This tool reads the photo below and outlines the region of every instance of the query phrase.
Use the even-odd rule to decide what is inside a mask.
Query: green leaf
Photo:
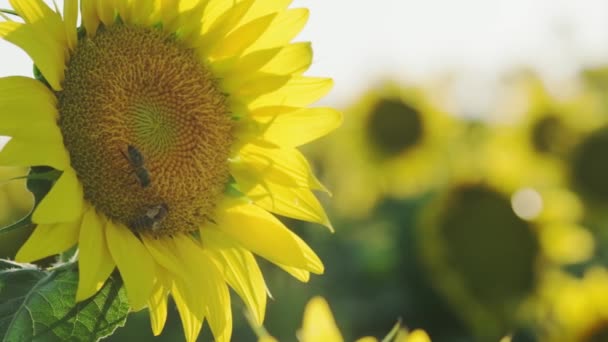
[[[0,341],[5,342],[32,341],[96,341],[113,333],[117,327],[124,326],[129,309],[126,295],[119,277],[112,276],[95,296],[83,302],[75,303],[75,297],[78,281],[78,274],[75,264],[68,264],[45,271],[29,265],[22,265],[3,260],[0,263]]]

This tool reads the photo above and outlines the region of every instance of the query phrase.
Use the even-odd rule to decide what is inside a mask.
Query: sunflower
[[[302,75],[311,64],[312,55],[310,43],[290,43],[308,19],[307,9],[288,9],[290,1],[264,0],[160,0],[80,0],[65,0],[62,13],[39,0],[10,0],[11,5],[21,21],[5,15],[0,25],[0,36],[28,52],[36,67],[37,80],[23,77],[0,78],[0,134],[13,137],[0,153],[0,166],[48,166],[63,172],[33,213],[32,220],[37,226],[15,258],[21,262],[34,261],[78,245],[79,283],[75,300],[81,301],[95,295],[115,268],[120,272],[132,309],[149,308],[154,335],[160,333],[166,320],[168,294],[174,297],[188,342],[196,340],[205,318],[218,342],[230,340],[232,325],[228,284],[243,299],[259,323],[263,320],[266,302],[266,286],[253,253],[276,264],[303,282],[308,280],[310,273],[323,274],[323,263],[303,240],[286,228],[274,214],[331,225],[312,191],[321,187],[297,147],[329,132],[341,123],[341,114],[330,108],[306,108],[331,90],[332,80]],[[76,28],[79,11],[83,26]]]
[[[323,297],[314,297],[308,303],[305,309],[302,329],[298,334],[298,340],[302,342],[342,342],[343,340],[340,330],[337,326],[328,303]],[[410,333],[405,329],[401,329],[397,326],[395,327],[400,330],[395,330],[389,334],[389,336],[382,341],[405,342],[431,342],[429,336],[422,330],[416,330]],[[276,342],[276,339],[268,335],[260,337],[259,342]],[[378,339],[371,337],[362,337],[355,342],[378,342]]]
[[[327,181],[335,192],[335,207],[344,214],[353,215],[363,215],[371,209],[379,198],[386,195],[400,197],[417,195],[429,189],[440,179],[446,142],[455,132],[452,120],[432,103],[422,88],[404,87],[394,83],[387,83],[366,92],[356,103],[346,110],[346,121],[342,129],[333,136],[328,143],[327,153],[322,152],[322,163],[327,173]]]
[[[489,171],[483,155],[478,154],[478,166],[458,167],[449,185],[435,196],[420,214],[417,230],[421,243],[420,254],[434,285],[458,314],[471,326],[473,333],[482,340],[497,340],[509,333],[530,314],[529,309],[536,295],[540,275],[546,269],[587,261],[593,255],[594,243],[591,234],[579,223],[583,214],[582,206],[575,195],[562,189],[538,187],[521,179],[519,184],[508,182]]]
[[[556,342],[599,342],[608,340],[608,294],[606,290],[608,286],[608,271],[604,268],[594,266],[587,270],[581,279],[559,271],[548,273],[543,282],[540,303],[537,313],[537,319],[538,329],[541,336],[541,341]]]
[[[533,75],[527,74],[516,79],[512,91],[515,96],[503,111],[508,121],[496,125],[493,132],[494,138],[488,145],[491,150],[489,163],[495,167],[494,172],[501,172],[504,179],[518,179],[525,178],[542,185],[563,185],[567,177],[567,163],[574,148],[587,134],[595,129],[605,121],[600,112],[601,104],[597,97],[590,93],[579,90],[566,96],[558,97],[549,93],[542,80]],[[521,109],[516,104],[522,104]]]

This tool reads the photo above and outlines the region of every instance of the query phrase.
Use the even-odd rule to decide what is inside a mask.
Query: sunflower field
[[[329,69],[319,73],[315,39],[302,34],[312,13],[304,1],[278,0],[0,0],[0,175],[0,341],[87,341],[430,342],[608,342],[608,66],[608,54],[597,63],[581,64],[558,82],[533,66],[514,66],[495,75],[496,94],[480,108],[455,104],[460,82],[473,76],[445,71],[438,76],[403,78],[399,72],[372,72],[356,87],[346,87]],[[361,42],[344,38],[353,13],[342,10],[343,21],[322,29],[338,48],[354,41],[370,51],[383,54]],[[378,24],[396,13],[374,17],[379,9],[369,9],[368,20],[356,21],[357,25]],[[470,91],[464,102],[479,102],[483,92]],[[11,49],[20,53],[11,58],[2,52]],[[353,0],[352,9],[369,7]],[[27,74],[18,71],[18,65],[28,65]],[[332,89],[348,96],[331,97]],[[357,54],[339,58],[357,60]]]

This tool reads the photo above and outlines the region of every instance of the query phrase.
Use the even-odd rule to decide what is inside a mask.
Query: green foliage
[[[75,264],[67,264],[45,271],[30,265],[23,265],[0,259],[0,337],[2,341],[11,342],[36,340],[45,341],[96,341],[113,333],[116,328],[124,325],[129,309],[126,294],[118,277],[111,277],[97,294],[91,298],[79,303],[75,303],[75,297],[78,281],[78,274]]]

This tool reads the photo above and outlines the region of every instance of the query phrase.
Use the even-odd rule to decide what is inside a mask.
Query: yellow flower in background
[[[579,90],[567,96],[559,97],[550,94],[541,79],[533,75],[526,74],[516,79],[512,90],[515,95],[507,107],[502,109],[508,121],[496,125],[492,133],[493,138],[486,148],[490,149],[488,164],[494,168],[493,172],[500,172],[506,181],[527,179],[536,184],[549,185],[563,185],[567,180],[567,164],[576,145],[589,133],[607,121],[601,112],[601,104],[593,94]]]
[[[588,269],[582,278],[578,278],[559,271],[551,272],[544,277],[537,313],[537,319],[538,329],[541,333],[540,341],[555,342],[593,342],[606,341],[608,337],[608,284],[608,271],[604,268],[595,266]]]
[[[417,229],[420,241],[419,253],[435,286],[451,306],[471,327],[480,340],[497,340],[510,333],[515,326],[529,315],[528,307],[536,294],[540,275],[546,269],[588,260],[594,253],[594,242],[590,233],[579,223],[583,214],[582,206],[574,194],[558,188],[518,187],[487,171],[483,156],[479,155],[479,165],[470,167],[468,174],[464,166],[460,166],[449,186],[435,196],[421,213]]]
[[[329,305],[325,299],[321,297],[314,297],[308,303],[305,309],[302,328],[298,334],[298,341],[303,342],[342,342],[344,341],[335,321]],[[404,329],[395,330],[395,331],[388,335],[393,337],[386,338],[382,341],[399,342],[431,342],[429,336],[423,330],[417,330],[410,332]],[[355,342],[378,342],[379,340],[373,337],[362,337]],[[269,336],[262,336],[257,342],[273,342],[277,340]]]
[[[217,341],[229,341],[233,325],[227,284],[231,286],[251,310],[257,323],[263,321],[266,303],[266,286],[253,253],[270,260],[300,280],[307,281],[310,273],[323,274],[323,264],[309,246],[280,222],[273,214],[331,225],[311,190],[322,188],[297,147],[330,132],[341,123],[341,114],[330,108],[306,108],[331,90],[331,79],[302,76],[313,60],[310,43],[291,43],[308,19],[307,9],[288,9],[291,1],[275,0],[160,0],[81,0],[82,30],[76,31],[79,1],[65,0],[63,14],[54,11],[40,0],[11,0],[11,5],[24,22],[11,21],[5,14],[0,25],[0,36],[25,50],[31,56],[43,82],[25,77],[0,77],[0,134],[13,137],[0,154],[0,165],[27,167],[45,165],[63,172],[32,215],[35,231],[16,256],[17,261],[28,262],[56,254],[78,244],[79,284],[76,298],[79,302],[95,294],[116,267],[122,276],[131,308],[138,310],[149,307],[154,335],[160,334],[166,320],[168,293],[175,299],[187,340],[194,341],[206,319]]]
[[[0,228],[8,226],[25,217],[31,210],[33,206],[33,197],[26,187],[26,180],[20,177],[26,176],[28,171],[26,168],[12,167],[0,167]],[[31,231],[24,228],[24,230],[16,230],[6,233],[0,235],[0,258],[13,258],[18,248],[25,240]]]
[[[382,86],[371,89],[346,111],[346,120],[342,128],[334,134],[326,145],[319,146],[323,167],[326,172],[326,178],[335,195],[334,205],[341,213],[349,215],[365,215],[374,205],[378,199],[386,195],[400,197],[418,195],[432,188],[443,176],[442,162],[445,158],[445,147],[449,139],[455,132],[454,122],[431,102],[422,88],[402,87],[398,84],[388,83]]]

